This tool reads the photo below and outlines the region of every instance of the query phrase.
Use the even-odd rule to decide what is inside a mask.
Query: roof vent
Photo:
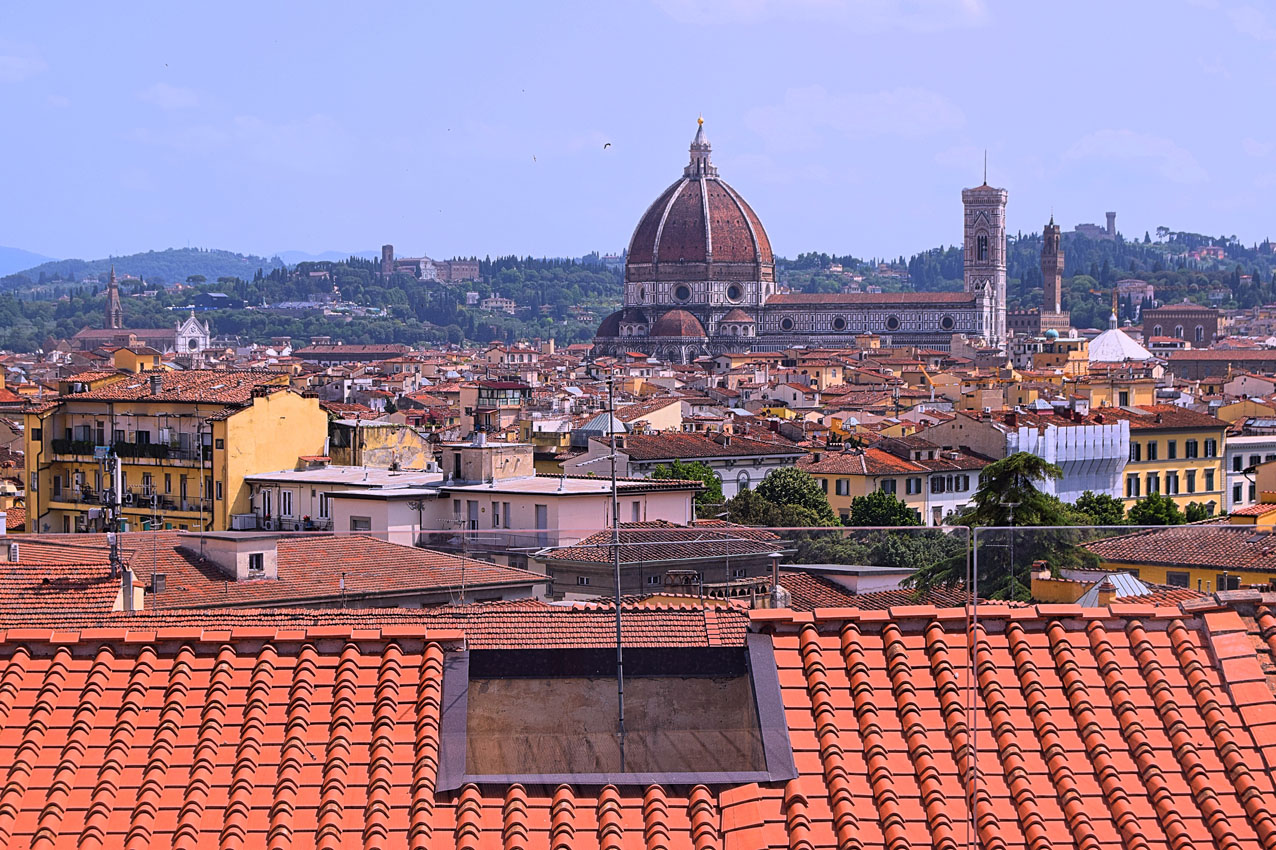
[[[15,542],[11,542],[8,547],[8,562],[13,563],[19,562],[19,544]]]

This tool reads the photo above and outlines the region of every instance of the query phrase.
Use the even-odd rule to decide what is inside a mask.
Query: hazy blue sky
[[[92,257],[191,244],[250,252],[365,250],[393,241],[400,253],[569,255],[622,249],[644,208],[681,172],[697,114],[703,112],[719,170],[757,209],[779,254],[816,250],[865,256],[907,253],[959,238],[961,187],[978,184],[987,147],[990,182],[1008,188],[1010,230],[1037,230],[1053,212],[1067,228],[1117,209],[1120,229],[1138,237],[1158,225],[1236,235],[1248,243],[1276,233],[1276,9],[1269,0],[1071,0],[1065,4],[1008,0],[680,0],[514,3],[9,3],[0,8],[0,112],[6,120],[0,185],[0,243],[61,257]]]

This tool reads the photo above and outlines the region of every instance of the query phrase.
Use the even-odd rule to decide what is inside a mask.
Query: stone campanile
[[[1062,283],[1064,264],[1064,256],[1061,246],[1061,238],[1060,227],[1054,223],[1053,216],[1043,231],[1043,245],[1041,255],[1041,269],[1043,281],[1043,312],[1059,313],[1062,308]]]
[[[1007,260],[1005,213],[1008,196],[1007,190],[988,186],[986,179],[982,186],[962,191],[964,215],[964,288],[966,292],[984,296],[984,306],[981,321],[985,338],[989,344],[1004,347],[1007,342],[1006,312]]]

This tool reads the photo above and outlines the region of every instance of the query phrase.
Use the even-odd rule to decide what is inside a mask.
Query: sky
[[[720,174],[755,207],[779,255],[813,251],[871,257],[904,255],[960,240],[960,189],[981,183],[986,150],[988,182],[1008,189],[1010,232],[1039,230],[1052,213],[1066,229],[1114,210],[1127,238],[1161,226],[1257,241],[1276,232],[1276,4],[1263,0],[1073,0],[1065,4],[1007,0],[663,0],[622,2],[228,2],[216,3],[13,3],[0,5],[0,112],[6,119],[0,180],[0,244],[61,258],[92,258],[189,245],[267,255],[279,251],[367,251],[392,242],[399,254],[576,256],[624,249],[642,212],[682,171],[698,115],[703,115]]]

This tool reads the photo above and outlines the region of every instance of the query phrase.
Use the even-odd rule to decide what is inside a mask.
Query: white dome
[[[1154,358],[1150,352],[1119,328],[1111,327],[1090,342],[1088,349],[1089,363],[1101,363],[1135,361],[1145,361]]]

